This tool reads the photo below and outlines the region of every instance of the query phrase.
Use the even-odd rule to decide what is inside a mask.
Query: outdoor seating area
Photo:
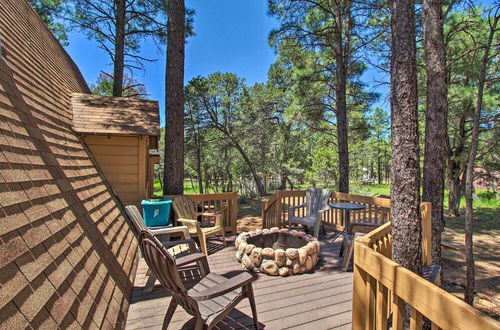
[[[252,282],[260,329],[296,328],[309,329],[313,328],[318,329],[334,328],[339,329],[351,329],[352,297],[352,272],[342,272],[342,259],[339,255],[341,243],[340,239],[332,243],[330,239],[335,233],[327,228],[327,235],[320,235],[321,259],[313,270],[300,275],[283,277],[279,276],[269,276],[263,273],[251,273],[256,279]],[[167,308],[173,298],[158,282],[152,293],[145,292],[147,265],[142,258],[139,263],[127,320],[127,329],[155,328],[159,329],[163,324]],[[211,271],[220,274],[229,273],[225,276],[234,276],[243,270],[236,259],[234,242],[237,236],[226,236],[227,247],[223,247],[217,240],[210,240],[208,244],[209,253],[208,260]],[[214,329],[253,329],[252,309],[248,301],[243,301],[217,325]],[[167,329],[193,329],[196,321],[181,308],[177,308]],[[187,286],[193,286],[200,277],[198,269],[195,267],[181,271]]]

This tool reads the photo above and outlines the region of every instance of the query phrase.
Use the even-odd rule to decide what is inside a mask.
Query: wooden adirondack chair
[[[179,222],[188,227],[190,235],[194,237],[198,237],[202,253],[208,256],[207,241],[208,237],[221,234],[224,246],[226,246],[223,223],[222,222],[222,214],[219,214],[207,212],[198,212],[195,203],[186,196],[178,196],[174,198],[173,207],[178,217]],[[213,224],[204,221],[206,217],[215,217],[215,223]],[[201,216],[202,220],[201,222],[197,221],[199,216]]]
[[[332,193],[329,190],[316,188],[311,188],[306,190],[306,203],[296,206],[289,207],[288,213],[289,227],[290,229],[292,224],[301,224],[307,226],[314,226],[314,235],[317,239],[319,235],[319,230],[322,223],[321,221],[323,212],[327,211],[329,208],[328,204],[328,200]],[[295,210],[300,208],[306,208],[305,216],[301,217],[295,216]],[[322,230],[325,232],[324,225]]]
[[[164,319],[163,328],[167,328],[178,305],[182,306],[186,312],[196,318],[196,325],[194,329],[211,328],[224,318],[244,297],[249,299],[253,316],[254,326],[258,329],[258,319],[252,285],[253,277],[246,271],[232,278],[228,279],[215,273],[210,272],[206,256],[200,253],[193,254],[174,260],[157,239],[147,231],[142,231],[140,235],[140,248],[149,267],[161,283],[171,295],[172,299],[168,308]],[[182,281],[177,268],[197,261],[203,262],[208,273],[192,288],[188,291]]]
[[[132,221],[139,234],[142,231],[147,231],[158,238],[162,245],[168,248],[169,253],[177,258],[198,252],[196,244],[194,240],[190,238],[190,234],[188,228],[185,226],[181,226],[173,227],[169,226],[147,227],[144,222],[143,218],[139,211],[135,205],[129,205],[125,207],[126,213]],[[151,273],[149,269],[145,275],[149,277],[143,292],[151,292],[154,286],[156,279]],[[176,234],[181,236],[182,240],[170,240],[170,234]],[[205,271],[200,263],[200,268],[203,273]],[[168,240],[163,238],[168,237]]]

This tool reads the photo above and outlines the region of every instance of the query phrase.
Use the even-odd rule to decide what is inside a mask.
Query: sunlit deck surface
[[[284,277],[274,277],[256,273],[257,278],[253,283],[257,306],[259,322],[262,329],[286,329],[290,328],[299,329],[351,329],[352,272],[341,271],[342,257],[338,257],[341,239],[331,243],[331,231],[325,236],[320,234],[321,246],[321,258],[315,270],[309,273]],[[157,281],[152,293],[145,293],[143,289],[147,279],[145,275],[147,267],[143,259],[141,259],[135,281],[133,295],[129,310],[126,329],[161,329],[165,313],[171,298],[164,288]],[[210,254],[208,258],[211,270],[220,274],[228,273],[235,270],[241,272],[241,266],[235,259],[234,237],[226,237],[227,245],[224,249],[219,240],[215,239],[209,241]],[[217,329],[253,329],[250,308],[248,300],[243,300],[232,313],[217,325]],[[168,329],[189,329],[194,327],[194,319],[179,306]],[[193,282],[193,278],[187,280],[189,287]]]

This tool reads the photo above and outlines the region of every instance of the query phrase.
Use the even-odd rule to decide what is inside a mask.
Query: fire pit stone
[[[255,231],[243,232],[236,238],[235,245],[237,249],[236,256],[237,261],[241,263],[242,267],[250,271],[259,271],[269,275],[275,275],[285,276],[298,274],[310,271],[316,265],[319,258],[320,248],[319,240],[312,236],[295,230],[281,229],[274,227],[269,229],[256,229]]]

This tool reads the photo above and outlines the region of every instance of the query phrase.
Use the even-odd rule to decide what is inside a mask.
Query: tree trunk
[[[163,193],[167,195],[179,195],[183,194],[184,161],[184,93],[183,89],[184,71],[185,24],[185,15],[184,0],[169,0],[167,4],[168,25],[167,44],[166,93],[165,111],[166,115],[164,186]]]
[[[250,159],[246,153],[238,142],[233,136],[229,135],[228,136],[231,140],[234,146],[238,151],[242,157],[249,168],[251,172],[257,188],[258,193],[260,197],[264,197],[265,195],[265,189],[261,181],[258,176],[256,171]]]
[[[125,5],[125,0],[114,0],[115,12],[115,20],[116,18],[115,33],[113,71],[113,97],[121,97],[123,92],[123,83],[124,61],[125,28],[126,10]]]
[[[415,9],[413,0],[393,0],[392,5],[391,24],[392,40],[391,75],[391,143],[393,152],[392,157],[391,180],[391,213],[393,244],[392,249],[393,261],[420,275],[422,263],[420,202],[419,183],[420,173],[419,158],[417,102],[416,50],[415,37]]]
[[[339,192],[349,193],[349,168],[348,145],[348,131],[347,108],[347,103],[346,99],[347,89],[346,85],[347,81],[343,34],[342,25],[343,27],[341,10],[340,5],[336,5],[336,11],[335,18],[336,22],[335,41],[336,45],[335,49],[336,59],[336,84],[335,88],[336,92],[336,107],[337,125],[338,145],[339,167]]]
[[[449,185],[448,214],[453,217],[459,216],[460,202],[462,195],[462,188],[463,182],[462,175],[465,169],[465,164],[461,156],[465,149],[466,135],[465,127],[466,117],[466,112],[460,117],[459,126],[459,137],[457,145],[453,151],[450,149],[448,152],[448,181]]]
[[[500,17],[495,15],[493,22],[489,21],[490,25],[490,30],[487,43],[485,46],[478,82],[478,89],[476,105],[474,115],[471,142],[471,146],[468,159],[466,173],[465,196],[466,201],[465,224],[465,253],[467,269],[466,273],[465,302],[473,306],[474,295],[475,277],[473,250],[473,191],[474,169],[478,146],[479,138],[479,125],[481,114],[483,99],[483,95],[489,58],[489,54],[492,44],[494,35],[496,31],[496,26]]]
[[[203,188],[202,169],[202,165],[201,144],[199,140],[199,131],[195,134],[197,134],[196,141],[196,163],[197,181],[200,195],[201,194],[203,194]]]
[[[446,58],[443,34],[442,0],[423,0],[423,9],[424,41],[427,78],[427,84],[425,140],[423,186],[423,201],[431,202],[432,206],[432,263],[442,265],[441,244],[441,236],[444,229],[443,211],[444,183],[446,169],[447,143],[447,87]]]
[[[382,179],[381,162],[380,153],[380,149],[377,148],[377,172],[378,184],[381,185],[382,183]]]

